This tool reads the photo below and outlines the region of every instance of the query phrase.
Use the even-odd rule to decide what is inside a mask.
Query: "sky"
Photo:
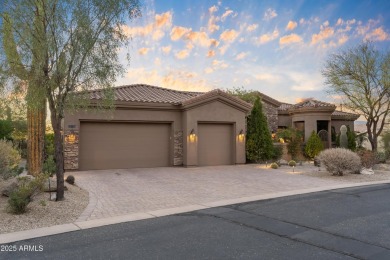
[[[356,46],[364,40],[371,40],[377,49],[386,51],[390,50],[390,1],[331,0],[327,1],[318,0],[266,1],[255,0],[221,1],[172,1],[144,0],[142,4],[142,17],[135,19],[122,27],[131,40],[129,50],[131,61],[126,65],[127,71],[123,77],[117,79],[116,85],[123,85],[141,83],[179,90],[194,91],[207,91],[218,88],[223,89],[239,87],[249,90],[257,90],[282,102],[295,103],[305,98],[312,98],[335,103],[341,102],[338,97],[327,94],[321,71],[329,55]]]

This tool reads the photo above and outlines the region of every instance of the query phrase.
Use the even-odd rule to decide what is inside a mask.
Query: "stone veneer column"
[[[79,144],[79,132],[77,131],[73,131],[73,134],[76,135],[76,139],[74,143],[71,143],[67,142],[67,136],[70,135],[71,131],[66,131],[64,137],[64,169],[67,170],[77,170],[78,168],[78,164]]]
[[[174,136],[174,166],[183,165],[183,131],[175,131]]]

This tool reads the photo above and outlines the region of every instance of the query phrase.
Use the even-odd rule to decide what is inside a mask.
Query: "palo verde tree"
[[[22,57],[18,60],[5,59],[9,62],[15,62],[14,67],[28,69],[36,87],[34,94],[30,99],[38,103],[41,98],[47,100],[50,111],[50,118],[54,133],[57,186],[57,200],[64,200],[64,169],[63,146],[61,132],[61,122],[64,117],[64,112],[67,107],[77,107],[81,104],[73,104],[80,99],[73,98],[72,92],[101,88],[109,89],[118,76],[124,73],[124,66],[120,63],[118,54],[122,46],[128,43],[128,38],[125,34],[123,25],[140,14],[138,0],[109,0],[103,1],[89,0],[5,0],[2,11],[2,20],[10,23],[11,30],[8,35],[14,42],[13,57]],[[107,95],[108,100],[113,96]],[[83,92],[88,99],[87,92]],[[32,80],[28,80],[29,86]]]
[[[390,112],[390,52],[381,52],[375,49],[371,42],[365,42],[354,48],[331,55],[326,62],[322,73],[329,88],[329,93],[339,95],[344,98],[344,105],[350,109],[364,116],[367,121],[366,125],[367,129],[367,136],[373,151],[376,151],[378,146],[378,137],[381,133],[385,124],[385,121]]]
[[[268,125],[266,117],[263,113],[262,108],[262,104],[258,96],[254,104],[251,113],[248,117],[247,122],[246,150],[246,155],[248,160],[257,162],[261,161],[265,161],[271,159],[274,154],[274,149],[272,139]]]

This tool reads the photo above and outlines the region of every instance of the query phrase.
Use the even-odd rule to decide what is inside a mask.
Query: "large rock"
[[[18,184],[16,180],[13,181],[4,188],[1,193],[4,196],[9,197],[11,193],[17,189],[18,188]]]
[[[371,168],[365,168],[363,167],[360,172],[362,174],[366,175],[370,175],[374,174],[374,170]]]

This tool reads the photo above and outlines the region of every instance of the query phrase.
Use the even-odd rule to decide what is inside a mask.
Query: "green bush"
[[[291,131],[291,138],[290,142],[288,142],[287,148],[288,152],[291,156],[293,160],[297,160],[299,155],[301,155],[302,151],[303,135],[302,134],[299,130],[295,129],[294,129],[292,130]]]
[[[25,213],[28,205],[34,196],[43,190],[44,182],[48,175],[41,174],[32,179],[28,177],[18,177],[18,188],[10,194],[8,201],[8,212],[15,214],[20,214]]]
[[[296,166],[296,162],[294,160],[290,160],[292,161],[289,161],[288,165],[291,167],[295,167]]]
[[[9,120],[0,120],[0,139],[6,139],[10,140],[11,139],[11,135],[13,131],[12,122]]]
[[[6,179],[17,174],[19,170],[19,165],[21,158],[20,154],[19,153],[16,149],[14,149],[11,141],[1,140],[0,141],[0,174],[3,179]]]
[[[323,144],[320,138],[315,132],[314,130],[313,130],[306,144],[305,148],[305,152],[306,156],[312,159],[318,155],[323,149]]]
[[[274,156],[274,152],[272,138],[270,131],[268,126],[267,119],[263,113],[262,108],[262,104],[259,97],[257,98],[252,109],[251,113],[248,118],[247,123],[246,149],[246,156],[249,161],[256,162],[265,161],[270,159]]]
[[[279,167],[277,163],[273,163],[269,166],[273,169],[278,169],[278,167]]]
[[[45,136],[45,153],[46,157],[52,156],[54,157],[55,150],[54,137],[54,133],[47,133]]]
[[[272,159],[276,161],[280,160],[283,154],[283,147],[279,145],[274,145],[274,150]]]
[[[390,157],[390,131],[387,131],[383,133],[382,136],[381,142],[382,142],[385,154],[386,159],[389,159]]]
[[[51,176],[55,173],[56,173],[56,164],[53,155],[49,155],[43,164],[43,170],[42,168],[43,173],[48,174]]]
[[[356,139],[356,135],[355,132],[351,131],[349,126],[347,126],[347,133],[348,145],[348,149],[353,150],[351,151],[356,151],[357,145]]]

